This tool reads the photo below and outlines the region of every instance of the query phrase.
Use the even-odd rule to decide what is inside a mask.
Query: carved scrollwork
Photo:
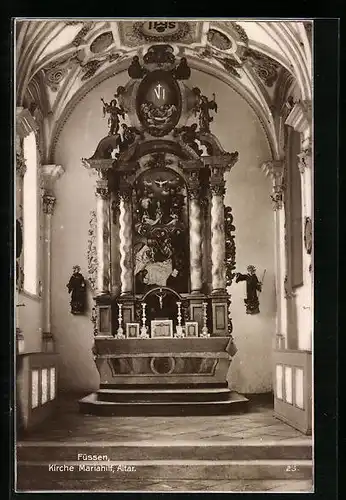
[[[16,142],[16,172],[20,177],[24,177],[27,167],[22,145],[22,141],[18,138]]]
[[[228,298],[227,302],[228,320],[228,337],[229,335],[232,339],[233,337],[232,335],[233,331],[233,327],[231,311],[231,298]]]
[[[88,22],[83,22],[83,26],[80,31],[79,31],[75,37],[72,42],[73,45],[77,47],[81,45],[83,43],[85,43],[84,38],[93,27],[94,27],[95,23],[94,21],[90,21]]]
[[[272,87],[276,81],[278,77],[278,73],[280,66],[280,64],[271,58],[260,52],[247,48],[244,53],[244,57],[253,67],[259,77],[268,87]]]
[[[188,300],[183,300],[182,303],[181,307],[182,309],[182,317],[184,322],[189,321],[190,321],[191,317],[190,316],[190,304]]]
[[[235,276],[236,260],[236,252],[235,239],[234,234],[231,234],[235,231],[235,227],[233,224],[233,219],[232,208],[227,206],[224,210],[225,230],[225,254],[226,276],[226,286],[230,286]]]
[[[276,188],[270,196],[273,204],[273,209],[274,211],[279,210],[283,208],[284,199],[283,198],[283,191],[282,187],[281,189]]]
[[[109,198],[110,194],[108,183],[107,179],[103,178],[102,179],[98,179],[96,182],[96,196],[104,200]]]
[[[53,92],[57,92],[61,83],[67,75],[69,70],[75,65],[79,64],[80,62],[78,58],[77,52],[76,52],[66,57],[62,58],[55,62],[50,64],[44,68],[44,78],[47,85]]]
[[[97,253],[96,240],[97,222],[96,211],[91,211],[90,214],[88,236],[88,247],[87,251],[88,269],[88,279],[92,290],[94,291],[96,290],[97,274]]]
[[[51,215],[53,214],[56,200],[57,199],[53,196],[48,194],[44,194],[42,198],[42,204],[43,212],[46,214]]]
[[[93,324],[93,330],[94,336],[96,336],[98,335],[97,318],[97,309],[95,306],[92,308],[91,317],[91,321]],[[94,354],[94,350],[93,348],[93,352]]]
[[[200,182],[199,178],[198,173],[197,171],[193,171],[189,173],[188,180],[188,184],[190,199],[198,199],[200,194]]]
[[[135,318],[135,322],[139,323],[140,324],[142,320],[142,307],[141,302],[137,301],[136,303],[135,301],[135,310],[134,314]]]
[[[210,178],[210,188],[213,195],[218,196],[224,196],[225,192],[225,184],[224,173],[223,169],[213,169]]]

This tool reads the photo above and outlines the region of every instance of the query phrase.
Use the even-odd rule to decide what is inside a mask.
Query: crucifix
[[[158,293],[155,293],[155,296],[157,296],[159,301],[160,308],[162,311],[163,305],[163,298],[168,294],[164,293],[163,294],[162,288],[160,288]]]

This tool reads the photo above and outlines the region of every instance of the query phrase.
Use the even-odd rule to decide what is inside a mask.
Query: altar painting
[[[144,173],[136,183],[135,192],[134,230],[135,291],[138,294],[142,294],[154,287],[169,287],[179,293],[188,292],[188,232],[186,198],[186,188],[180,176],[173,171],[158,169],[154,169]]]

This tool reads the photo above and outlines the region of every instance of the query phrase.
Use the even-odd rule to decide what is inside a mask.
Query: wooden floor
[[[21,436],[19,442],[26,446],[39,446],[45,443],[78,444],[121,444],[125,442],[136,442],[140,443],[148,442],[160,444],[169,442],[220,443],[242,440],[266,442],[281,441],[296,443],[306,442],[311,443],[311,437],[304,436],[297,430],[274,418],[272,403],[262,398],[253,398],[249,412],[244,414],[215,416],[133,417],[103,417],[79,414],[77,398],[65,397],[61,402],[54,417],[26,436]],[[57,475],[39,475],[23,481],[20,491],[56,490],[73,491],[147,491],[258,491],[312,491],[312,479],[272,480],[235,480],[206,477],[202,480],[171,478],[167,480],[131,478],[131,473],[122,475],[121,482],[111,477],[100,479],[90,477],[79,482],[75,479],[62,479]]]

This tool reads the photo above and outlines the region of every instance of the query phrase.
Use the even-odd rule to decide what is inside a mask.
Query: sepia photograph
[[[15,18],[13,26],[14,157],[15,295],[14,302],[15,492],[267,492],[314,493],[314,314],[313,19],[229,19]]]

